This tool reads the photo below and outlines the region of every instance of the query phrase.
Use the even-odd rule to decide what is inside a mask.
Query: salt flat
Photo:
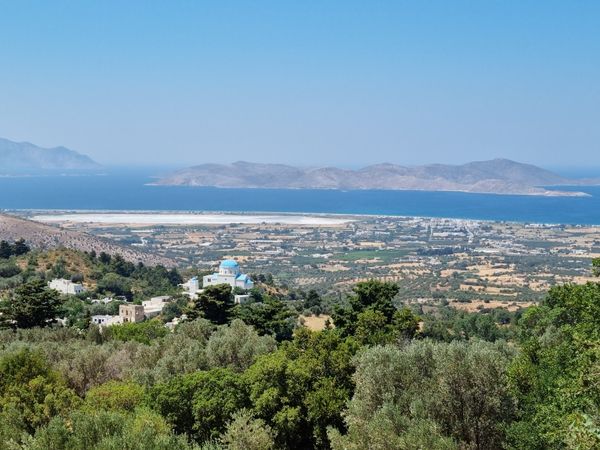
[[[63,214],[39,214],[30,218],[33,220],[48,223],[82,223],[115,224],[162,225],[179,225],[226,224],[259,224],[263,223],[272,224],[319,226],[333,226],[340,225],[353,221],[350,219],[329,217],[317,215],[259,214],[261,215],[231,214],[155,213],[67,213]]]

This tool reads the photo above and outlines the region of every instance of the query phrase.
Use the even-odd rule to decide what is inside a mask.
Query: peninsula
[[[0,138],[0,175],[6,175],[18,173],[27,173],[43,171],[86,170],[92,170],[99,169],[101,166],[86,155],[77,152],[64,147],[43,148],[28,142],[15,142],[4,138]]]

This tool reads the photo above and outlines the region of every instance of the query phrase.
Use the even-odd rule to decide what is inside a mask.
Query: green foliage
[[[238,372],[241,372],[251,366],[258,356],[269,353],[275,350],[276,346],[276,341],[270,336],[259,336],[253,327],[246,325],[240,320],[235,319],[229,326],[221,326],[211,336],[207,344],[206,352],[209,364],[213,367],[226,367]]]
[[[420,317],[416,315],[408,308],[402,308],[394,313],[392,325],[392,330],[397,339],[412,339],[418,334],[419,328]]]
[[[115,411],[132,411],[143,404],[145,396],[144,388],[136,383],[130,382],[125,382],[109,381],[109,382],[93,388],[88,391],[85,398],[85,406],[94,410],[99,409]]]
[[[508,388],[506,369],[511,353],[503,346],[477,342],[434,343],[426,341],[417,341],[403,348],[388,346],[370,348],[359,355],[356,360],[357,367],[354,376],[356,389],[345,418],[348,432],[345,436],[334,430],[329,431],[335,448],[359,449],[366,448],[380,449],[405,448],[415,449],[426,448],[449,449],[453,448],[502,449],[504,424],[512,420],[513,404]]]
[[[340,337],[339,333],[332,331],[315,333],[305,329],[299,329],[293,341],[284,343],[276,352],[260,357],[254,365],[247,370],[244,376],[250,388],[250,396],[256,416],[266,421],[275,432],[277,448],[301,449],[306,448],[328,448],[326,432],[327,426],[331,425],[343,427],[341,412],[352,390],[351,376],[352,372],[351,359],[357,349],[356,344]]]
[[[323,312],[322,300],[319,294],[312,288],[305,296],[303,308],[309,310],[313,314],[319,314]]]
[[[486,309],[474,314],[447,308],[396,308],[393,302],[399,286],[373,281],[358,284],[334,316],[336,327],[319,333],[296,327],[296,310],[324,307],[318,292],[294,293],[295,302],[285,302],[255,288],[250,303],[233,306],[229,285],[210,287],[190,309],[191,318],[170,332],[157,320],[84,331],[91,313],[113,312],[118,303],[94,306],[72,296],[61,305],[55,292],[48,290],[42,281],[31,281],[7,293],[1,305],[4,322],[14,330],[0,330],[0,447],[14,449],[168,449],[201,448],[207,450],[230,449],[425,449],[444,450],[600,448],[600,285],[567,285],[552,289],[543,304],[520,313]],[[120,289],[126,296],[137,298],[172,290],[180,279],[178,271],[132,264],[117,256],[89,256],[92,272],[85,271],[87,280],[99,280],[99,292]],[[15,274],[14,256],[0,262],[0,274],[11,274],[10,283],[36,278],[36,253],[32,253],[27,270]],[[70,328],[44,327],[56,316],[67,317]],[[164,316],[180,314],[185,299],[181,298]],[[61,271],[73,266],[60,259],[51,271]],[[420,319],[416,312],[424,317],[424,331],[419,331]]]
[[[109,272],[102,276],[102,277],[97,283],[97,291],[101,293],[108,294],[113,294],[119,296],[126,296],[131,298],[131,281],[127,278],[123,276],[113,272]]]
[[[220,439],[227,450],[269,450],[273,449],[275,444],[272,430],[263,420],[254,418],[252,414],[249,410],[243,409],[234,414],[232,419],[227,426],[227,430]]]
[[[62,304],[60,310],[61,316],[66,318],[68,325],[83,329],[87,328],[91,314],[88,314],[89,311],[86,307],[85,303],[78,298],[70,295]]]
[[[482,339],[491,342],[501,339],[505,339],[510,337],[510,330],[499,326],[506,323],[509,319],[506,312],[502,313],[493,312],[488,314],[480,313],[471,313],[457,310],[453,308],[444,307],[438,309],[436,316],[429,316],[425,317],[424,322],[423,336],[439,341],[449,342],[457,340]]]
[[[127,297],[129,299],[144,299],[150,296],[172,294],[178,292],[178,286],[182,281],[181,276],[175,268],[168,270],[163,265],[151,266],[146,266],[141,263],[135,265],[118,255],[113,256],[102,253],[98,258],[89,258],[92,265],[92,278],[97,279],[97,292],[105,295],[110,294]]]
[[[166,323],[172,321],[175,317],[180,317],[183,313],[185,305],[180,304],[180,301],[176,300],[166,304],[163,309],[161,313],[162,320]],[[188,301],[184,300],[186,303]]]
[[[598,448],[600,444],[600,435],[598,431],[600,399],[600,284],[589,283],[585,285],[565,285],[551,289],[544,303],[540,306],[531,308],[524,314],[519,323],[520,333],[519,337],[521,352],[510,368],[512,384],[520,404],[519,419],[510,429],[510,446],[517,449],[582,448]]]
[[[46,275],[47,279],[62,278],[70,278],[70,275],[67,269],[66,265],[66,261],[60,256],[55,262],[51,268]]]
[[[31,281],[20,286],[10,295],[8,299],[0,302],[0,320],[7,326],[18,328],[29,328],[37,326],[41,327],[46,326],[52,323],[56,317],[61,303],[58,292],[48,288],[43,281]]]
[[[147,356],[143,357],[144,365],[135,369],[135,376],[137,380],[146,385],[151,385],[159,381],[163,382],[176,375],[194,372],[198,370],[207,370],[209,366],[206,351],[206,347],[208,340],[215,329],[215,325],[204,319],[199,319],[189,322],[185,322],[177,326],[174,332],[166,335],[160,343],[152,348]]]
[[[216,324],[226,324],[230,316],[230,312],[234,305],[231,292],[231,286],[224,284],[220,284],[207,287],[200,293],[187,312],[188,316],[193,319],[199,317],[203,317]]]
[[[365,345],[371,345],[384,344],[391,341],[391,337],[387,329],[388,325],[386,316],[381,312],[372,309],[368,309],[358,314],[355,329],[355,336],[360,344]]]
[[[127,323],[111,326],[106,329],[106,336],[110,339],[125,341],[136,341],[145,344],[149,344],[153,341],[166,335],[168,331],[159,320],[150,320],[139,323]]]
[[[0,259],[8,259],[12,254],[12,249],[10,245],[7,241],[3,240],[1,241],[0,242]]]
[[[13,256],[18,256],[26,254],[30,251],[30,247],[25,243],[24,239],[19,239],[12,244],[12,245],[5,240],[0,240],[0,259],[7,259]]]
[[[592,260],[592,272],[595,277],[600,277],[600,258],[596,258]]]
[[[143,409],[139,409],[129,413],[99,410],[74,410],[66,419],[56,417],[45,427],[40,429],[27,444],[27,450],[88,450],[92,449],[103,450],[184,450],[192,448],[183,437],[174,435],[162,417],[151,411]]]
[[[262,298],[262,302],[254,302],[236,306],[234,310],[234,315],[245,323],[251,325],[262,335],[273,335],[277,341],[289,340],[292,336],[296,321],[296,315],[280,300],[266,295]]]
[[[214,369],[209,371],[201,371],[174,377],[164,383],[157,384],[150,392],[151,404],[174,428],[176,432],[191,435],[199,442],[219,437],[235,412],[242,408],[249,406],[246,386],[243,380],[232,371],[228,369]]]
[[[369,308],[358,314],[355,330],[355,336],[359,343],[363,345],[382,345],[400,340],[411,339],[418,333],[419,325],[419,317],[412,313],[410,309],[404,308],[395,312],[391,322],[388,322],[388,318],[380,311]]]
[[[10,438],[16,441],[20,440],[21,436],[34,433],[36,429],[48,423],[54,416],[63,415],[79,404],[80,400],[72,390],[68,389],[57,373],[53,371],[41,353],[25,349],[3,355],[0,359],[0,421],[3,425],[0,429],[0,442],[6,441]]]
[[[13,262],[15,261],[7,261],[5,262],[0,262],[0,278],[8,278],[12,277],[21,273],[21,269]]]
[[[350,296],[348,308],[336,308],[333,315],[334,323],[336,327],[346,336],[355,334],[359,319],[359,315],[367,310],[372,310],[383,316],[386,324],[391,323],[396,309],[392,302],[399,289],[396,284],[374,280],[358,283],[353,289],[354,294]],[[372,320],[376,316],[370,315]]]

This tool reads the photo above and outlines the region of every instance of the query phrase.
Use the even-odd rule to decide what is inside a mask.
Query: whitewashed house
[[[86,291],[82,284],[76,283],[66,279],[54,279],[48,283],[49,287],[58,291],[63,294],[70,295],[76,295]]]
[[[171,301],[171,296],[160,296],[156,297],[153,297],[149,300],[141,302],[144,310],[144,315],[148,318],[153,317],[159,315],[162,311],[165,305]]]

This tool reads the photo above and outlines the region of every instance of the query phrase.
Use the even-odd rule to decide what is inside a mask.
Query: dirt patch
[[[333,323],[329,315],[322,314],[318,316],[307,316],[301,315],[299,318],[299,322],[303,324],[303,325],[311,330],[316,331],[323,331],[326,327],[326,323],[328,320],[333,328]]]
[[[504,308],[511,312],[534,305],[534,302],[520,302],[498,301],[491,300],[487,302],[480,300],[475,300],[470,302],[449,301],[449,305],[454,308],[465,311],[472,312],[476,312],[484,308],[496,309],[497,308]]]

